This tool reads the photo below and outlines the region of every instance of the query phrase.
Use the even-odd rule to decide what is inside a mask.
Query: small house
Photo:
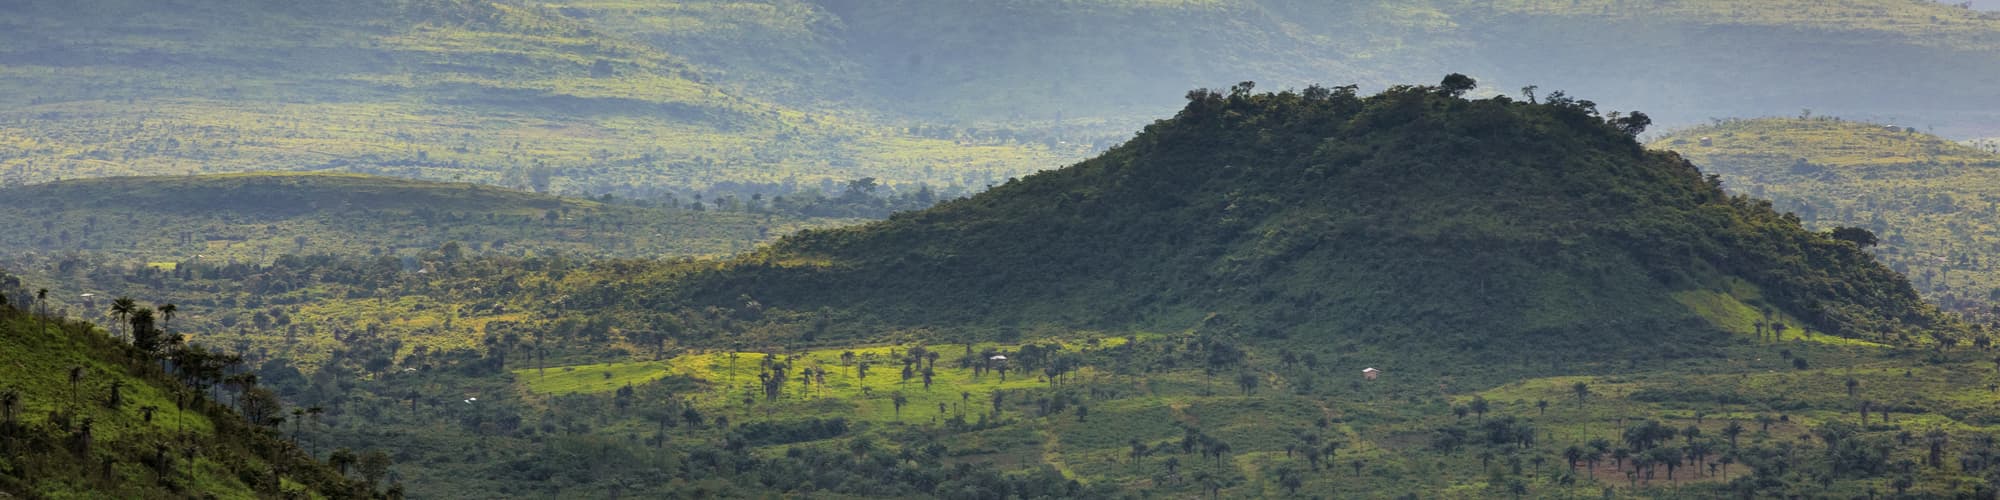
[[[1362,370],[1363,375],[1366,380],[1375,380],[1379,377],[1381,370],[1371,367]]]

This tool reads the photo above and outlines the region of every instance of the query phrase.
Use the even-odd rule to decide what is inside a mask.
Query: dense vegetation
[[[400,499],[402,488],[381,482],[390,465],[386,453],[370,452],[365,460],[344,449],[329,456],[330,463],[317,462],[297,440],[287,440],[276,428],[285,419],[274,396],[257,386],[238,358],[182,344],[171,333],[172,308],[133,314],[130,330],[103,330],[92,324],[55,317],[37,300],[46,290],[31,295],[18,278],[0,276],[0,395],[0,495],[34,498],[105,497],[144,498],[217,498],[282,497],[369,498],[381,487],[384,496]],[[132,332],[132,344],[109,336],[116,331]],[[348,468],[359,463],[361,475],[347,477]],[[316,421],[321,411],[315,407],[310,414]]]
[[[388,255],[283,255],[258,263],[179,262],[172,266],[80,265],[30,274],[65,297],[29,305],[118,320],[111,297],[77,298],[80,290],[179,304],[170,325],[197,346],[239,351],[261,390],[303,410],[279,429],[311,451],[390,449],[394,474],[413,497],[745,496],[1019,498],[1250,496],[1755,496],[1977,495],[1991,490],[1999,425],[1990,339],[1930,310],[1901,277],[1873,262],[1852,231],[1811,232],[1763,202],[1731,194],[1672,153],[1646,151],[1632,139],[1648,120],[1561,95],[1467,100],[1473,82],[1456,76],[1435,87],[1401,87],[1367,98],[1346,87],[1258,95],[1251,87],[1192,93],[1185,109],[1094,161],[1009,182],[985,193],[855,228],[806,231],[754,253],[723,260],[593,260],[550,254],[406,248],[416,267]],[[1360,377],[1364,367],[1385,369],[1379,381]]]
[[[1891,268],[1910,277],[1915,287],[1945,308],[1989,318],[2000,295],[2000,277],[1994,270],[2000,234],[1989,222],[2000,215],[1995,206],[2000,200],[2000,155],[1919,132],[1913,128],[1856,122],[1827,117],[1803,117],[1790,119],[1731,120],[1678,132],[1659,139],[1653,146],[1678,151],[1719,176],[1735,191],[1773,200],[1777,208],[1797,215],[1806,225],[1827,231],[1839,227],[1865,228],[1879,237],[1875,253]]]

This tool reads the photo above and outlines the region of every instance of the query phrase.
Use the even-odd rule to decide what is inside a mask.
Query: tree
[[[85,373],[84,368],[80,366],[72,366],[68,371],[68,380],[71,387],[71,404],[75,406],[78,392],[78,386],[84,377]]]
[[[21,393],[18,389],[12,388],[8,388],[4,392],[0,392],[0,418],[4,418],[4,422],[10,429],[15,422],[15,414],[21,403]]]
[[[170,303],[158,305],[157,309],[161,317],[161,321],[162,329],[170,334],[171,330],[170,324],[176,315],[178,309],[177,305]]]
[[[1461,96],[1477,87],[1477,83],[1475,79],[1465,75],[1457,73],[1453,73],[1443,78],[1439,86],[1439,90],[1446,95],[1456,98]]]
[[[1001,391],[996,390],[990,393],[990,398],[994,414],[997,416],[1000,412],[1003,403],[1004,395]]]
[[[1845,385],[1849,398],[1854,397],[1859,384],[1857,379],[1850,377],[1845,380]]]
[[[905,395],[899,391],[892,394],[892,402],[897,419],[900,420],[900,411],[909,401]]]
[[[1476,395],[1471,401],[1469,405],[1470,410],[1477,415],[1479,421],[1483,422],[1483,416],[1491,409],[1488,401],[1481,396]]]
[[[1582,404],[1590,393],[1590,389],[1588,384],[1584,382],[1576,382],[1571,387],[1572,391],[1576,396],[1580,405]]]
[[[848,451],[858,460],[864,458],[875,449],[874,443],[869,437],[863,436],[849,442]]]
[[[1539,415],[1545,415],[1549,404],[1548,400],[1537,400],[1536,405]]]
[[[1608,123],[1625,135],[1632,136],[1637,136],[1643,133],[1653,122],[1644,112],[1634,111],[1624,116],[1611,118]]]
[[[345,476],[350,468],[358,462],[359,458],[355,453],[346,448],[339,448],[332,452],[328,458],[327,463],[335,468],[341,475]]]
[[[1260,379],[1255,375],[1247,372],[1239,375],[1237,382],[1246,396],[1253,394],[1259,385]]]
[[[1856,227],[1837,227],[1830,231],[1829,236],[1836,240],[1848,242],[1865,249],[1877,245],[1879,241],[1876,235],[1868,229]]]
[[[381,450],[371,450],[360,457],[358,464],[359,471],[372,489],[387,473],[392,462],[388,454]]]
[[[1303,481],[1297,470],[1287,466],[1278,470],[1278,484],[1292,495],[1297,495],[1298,491],[1303,485]]]
[[[149,355],[157,355],[165,341],[157,328],[154,311],[148,308],[141,307],[130,313],[129,322],[133,345],[141,351]]]
[[[1739,421],[1731,420],[1728,425],[1723,428],[1722,432],[1728,439],[1732,448],[1736,447],[1738,436],[1742,434],[1745,430]]]
[[[112,303],[111,312],[114,317],[118,319],[118,324],[124,324],[129,316],[138,308],[136,301],[126,296],[119,296]]]

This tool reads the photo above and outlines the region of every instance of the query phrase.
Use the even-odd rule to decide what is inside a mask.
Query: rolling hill
[[[559,253],[583,256],[714,256],[749,250],[756,244],[801,228],[839,225],[846,220],[664,207],[653,208],[564,198],[467,183],[443,183],[353,174],[301,173],[250,173],[196,176],[83,179],[0,189],[0,223],[23,229],[0,237],[0,247],[10,249],[16,260],[38,254],[54,261],[79,251],[139,263],[195,260],[265,262],[282,254],[315,254],[410,256],[459,241],[465,254],[517,255]]]
[[[13,185],[66,178],[282,170],[339,171],[485,183],[562,193],[626,193],[665,185],[697,189],[719,182],[840,181],[873,176],[889,181],[973,185],[960,174],[1006,177],[1063,156],[1037,145],[917,137],[848,113],[808,112],[742,96],[707,82],[709,77],[671,53],[610,35],[546,9],[512,2],[443,0],[376,0],[330,4],[312,2],[91,0],[11,2],[0,8],[0,124],[0,178]]]
[[[1629,136],[1640,128],[1630,117],[1601,117],[1583,100],[1533,104],[1501,98],[1468,101],[1435,87],[1400,87],[1366,99],[1344,89],[1260,94],[1240,86],[1228,93],[1197,93],[1175,118],[1153,124],[1131,142],[1077,166],[1031,176],[973,197],[859,227],[801,232],[722,270],[674,274],[602,294],[655,310],[714,307],[765,318],[821,318],[803,337],[826,339],[890,328],[938,328],[1000,340],[1036,328],[1199,332],[1232,337],[1283,338],[1381,353],[1502,353],[1512,351],[1594,358],[1628,347],[1637,355],[1695,355],[1713,334],[1779,322],[1852,339],[1900,343],[1956,328],[1916,295],[1906,282],[1852,243],[1808,231],[1759,200],[1731,196],[1675,155],[1647,152]],[[1648,340],[1675,337],[1663,353]]]
[[[1947,308],[1988,317],[2000,295],[2000,275],[1995,275],[1995,245],[2000,243],[2000,232],[1992,224],[2000,194],[2000,155],[1919,132],[1912,127],[1867,123],[1822,117],[1737,120],[1679,131],[1657,139],[1651,146],[1677,151],[1721,177],[1730,189],[1773,200],[1778,209],[1794,213],[1809,227],[1828,229],[1838,226],[1864,227],[1880,235],[1879,257],[1892,268],[1909,276],[1917,289]]]

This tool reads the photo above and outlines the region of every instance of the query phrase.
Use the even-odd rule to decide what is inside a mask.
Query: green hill
[[[571,193],[629,192],[658,184],[697,188],[724,181],[844,180],[869,176],[902,182],[958,183],[961,173],[1008,176],[1072,153],[1052,154],[1041,146],[914,137],[850,114],[802,111],[739,95],[706,82],[708,77],[669,52],[619,38],[540,7],[505,1],[381,0],[332,4],[310,2],[89,0],[11,2],[0,24],[0,117],[0,176],[15,184],[81,177],[285,170],[328,170],[486,183]]]
[[[1200,93],[1173,119],[1152,124],[1133,141],[1078,166],[1031,176],[967,199],[860,227],[802,232],[726,269],[637,284],[626,291],[655,311],[707,305],[770,317],[834,318],[835,330],[859,335],[877,328],[941,328],[1000,337],[1040,327],[1198,332],[1234,336],[1285,338],[1383,352],[1535,353],[1603,359],[1604,353],[1623,350],[1671,356],[1698,352],[1713,332],[1761,330],[1767,320],[1854,339],[1901,341],[1935,329],[1952,329],[1903,280],[1851,243],[1808,231],[1759,200],[1730,196],[1676,155],[1646,151],[1619,129],[1631,119],[1599,116],[1585,101],[1517,102],[1505,98],[1465,100],[1431,87],[1401,87],[1366,99],[1343,89],[1256,95],[1241,87],[1226,94]],[[1662,353],[1651,339],[1675,338]],[[824,336],[817,326],[800,335]]]
[[[1839,226],[1864,227],[1880,235],[1879,257],[1893,268],[1908,275],[1918,289],[1947,308],[1982,315],[1991,314],[1990,305],[2000,302],[2000,274],[1995,274],[1995,245],[2000,243],[2000,230],[1988,222],[2000,215],[1993,202],[2000,201],[2000,155],[1902,127],[1825,118],[1799,119],[1736,120],[1676,132],[1657,139],[1652,147],[1675,150],[1718,175],[1734,190],[1773,200],[1779,209],[1796,214],[1809,227],[1828,229]]]
[[[17,259],[38,253],[57,260],[71,251],[86,251],[145,262],[178,262],[193,259],[266,261],[281,254],[407,255],[436,250],[447,242],[460,241],[465,253],[525,254],[554,252],[601,256],[721,255],[751,249],[756,244],[799,229],[840,224],[843,220],[663,207],[651,208],[561,198],[475,184],[431,182],[351,174],[295,173],[257,173],[172,177],[126,177],[67,181],[0,189],[0,223],[23,229],[0,236],[0,247],[15,250]]]
[[[370,494],[361,481],[352,481],[264,426],[248,424],[242,416],[164,371],[163,364],[87,323],[35,316],[12,305],[32,303],[18,280],[0,274],[0,338],[0,419],[0,495],[12,498],[269,498],[301,494],[319,498],[368,498]]]

